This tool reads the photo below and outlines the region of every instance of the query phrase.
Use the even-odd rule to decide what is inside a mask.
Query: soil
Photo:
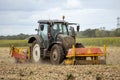
[[[48,64],[38,64],[24,63],[20,64],[16,63],[15,62],[14,58],[10,56],[9,52],[9,48],[2,47],[1,49],[0,47],[0,80],[120,80],[120,48],[118,47],[108,47],[108,49],[107,50],[109,54],[107,54],[107,64],[105,65],[51,65],[50,63]]]

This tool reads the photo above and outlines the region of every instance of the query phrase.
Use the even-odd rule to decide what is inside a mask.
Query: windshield
[[[68,35],[68,32],[67,25],[66,25],[62,23],[54,23],[53,28],[52,27],[54,34],[56,33],[60,33]]]

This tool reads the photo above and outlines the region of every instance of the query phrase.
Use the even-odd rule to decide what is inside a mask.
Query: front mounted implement
[[[73,45],[71,50],[70,48],[66,56],[66,60],[64,60],[64,63],[67,64],[72,64],[70,65],[79,64],[106,64],[106,52],[107,54],[106,49],[106,45],[104,45],[104,50],[103,51],[99,48],[75,48],[75,46]]]

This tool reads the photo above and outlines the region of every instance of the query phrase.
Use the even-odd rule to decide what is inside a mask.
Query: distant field
[[[103,46],[105,44],[108,46],[115,46],[120,47],[120,37],[106,37],[104,38],[77,38],[76,41],[81,43],[86,46]],[[21,47],[28,46],[27,40],[0,40],[0,47],[7,47],[10,45],[8,44],[13,44],[13,45]]]
[[[11,43],[12,44],[15,46],[23,47],[24,46],[28,46],[27,41],[28,40],[0,40],[0,47],[9,47]]]
[[[103,46],[105,44],[108,46],[115,46],[119,47],[120,45],[120,37],[106,37],[104,38],[77,38],[76,41],[81,43],[85,45],[86,46]]]

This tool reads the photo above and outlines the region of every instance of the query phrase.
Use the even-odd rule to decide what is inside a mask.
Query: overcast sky
[[[80,24],[81,28],[81,30],[84,30],[90,28],[94,29],[95,28],[105,27],[107,30],[111,30],[116,28],[117,20],[115,19],[119,16],[120,18],[120,0],[0,0],[0,35],[12,35],[21,33],[28,34],[34,34],[36,33],[34,29],[37,28],[38,24],[37,21],[41,19],[61,19],[62,15],[64,15],[66,16],[65,20],[71,22],[76,22]]]

